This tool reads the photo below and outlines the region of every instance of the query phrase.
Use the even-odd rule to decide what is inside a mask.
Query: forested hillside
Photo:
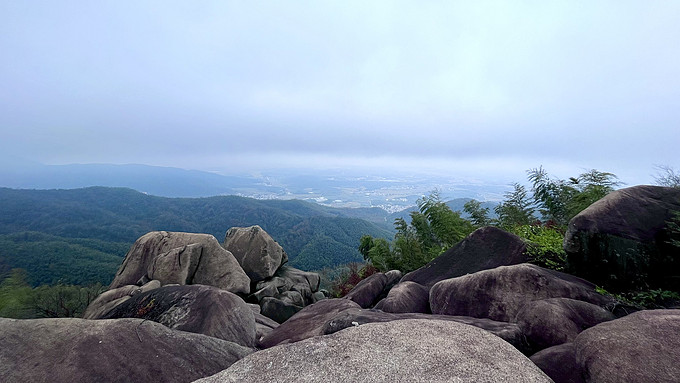
[[[124,188],[91,187],[83,189],[63,190],[21,190],[0,188],[0,272],[15,268],[27,268],[30,282],[35,285],[60,281],[75,283],[109,282],[130,245],[141,235],[156,230],[210,233],[222,242],[227,229],[234,226],[260,225],[278,241],[288,253],[293,266],[309,271],[363,259],[357,249],[360,237],[365,234],[388,238],[392,236],[391,222],[381,225],[354,217],[359,216],[371,217],[373,221],[380,221],[380,214],[370,209],[333,209],[302,201],[258,200],[233,196],[201,198],[167,198],[151,196]]]

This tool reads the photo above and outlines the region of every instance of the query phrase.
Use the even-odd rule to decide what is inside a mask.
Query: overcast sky
[[[651,182],[655,164],[680,165],[680,1],[384,1],[28,1],[0,0],[0,152],[48,164],[105,162],[110,163],[139,163],[226,172],[287,167],[365,167],[368,173],[391,167],[408,171],[446,171],[453,176],[472,173],[485,180],[504,177],[525,179],[524,170],[541,165],[562,178],[593,168],[614,172],[629,184]]]

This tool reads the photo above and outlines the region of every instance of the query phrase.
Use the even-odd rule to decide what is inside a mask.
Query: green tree
[[[666,165],[656,165],[657,173],[654,177],[657,185],[671,187],[680,188],[680,172],[676,171],[674,168]]]
[[[505,200],[494,209],[498,217],[498,223],[500,227],[507,230],[517,226],[528,225],[536,221],[534,214],[535,210],[533,206],[533,202],[529,196],[525,187],[517,183],[513,183],[513,191],[505,193]]]
[[[492,221],[489,217],[489,208],[483,208],[481,202],[473,199],[465,203],[464,207],[464,211],[470,216],[469,220],[471,221],[474,226],[479,227],[487,226],[492,224]]]
[[[527,170],[529,180],[532,184],[533,199],[538,207],[544,221],[550,221],[559,226],[566,226],[572,218],[586,208],[612,191],[620,183],[614,174],[593,169],[576,177],[572,177],[567,180],[552,179],[544,168],[539,168]]]
[[[7,277],[0,284],[0,317],[24,319],[27,318],[33,318],[35,315],[31,304],[33,295],[33,291],[27,281],[28,277],[25,269],[12,269]]]

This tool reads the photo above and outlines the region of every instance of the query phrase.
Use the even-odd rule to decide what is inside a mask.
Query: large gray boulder
[[[429,288],[441,280],[452,278],[475,272],[500,266],[517,264],[527,262],[526,245],[523,240],[515,235],[494,227],[484,227],[475,231],[456,245],[421,268],[407,274],[402,278],[400,282],[411,281]]]
[[[347,294],[342,298],[351,300],[357,303],[363,308],[367,308],[372,307],[385,288],[388,280],[384,273],[376,273],[362,280]]]
[[[529,348],[526,339],[519,326],[511,323],[494,321],[489,319],[457,316],[441,315],[434,315],[419,313],[389,313],[378,310],[350,308],[340,312],[327,322],[323,328],[323,334],[331,334],[350,327],[363,325],[368,323],[387,322],[398,320],[412,319],[454,321],[456,322],[474,326],[488,331],[506,341],[525,354],[529,352]]]
[[[318,273],[307,272],[284,265],[277,270],[273,276],[256,283],[253,294],[248,297],[249,301],[258,302],[262,309],[262,314],[280,323],[284,322],[303,307],[313,303],[320,299],[317,293],[320,285],[320,278]]]
[[[141,285],[153,279],[159,280],[162,285],[169,284],[201,284],[213,286],[235,293],[249,294],[250,290],[250,280],[237,261],[231,253],[223,248],[212,235],[176,232],[157,231],[148,233],[137,240],[128,252],[109,289],[113,289],[127,285]]]
[[[613,313],[599,306],[586,302],[567,298],[552,298],[529,302],[521,308],[515,320],[535,352],[553,346],[573,341],[581,331],[603,322],[616,319]]]
[[[585,383],[580,366],[576,365],[574,343],[565,343],[545,349],[531,356],[530,359],[533,362],[556,383]]]
[[[187,382],[219,372],[255,350],[234,343],[203,335],[172,330],[158,323],[136,319],[94,320],[74,319],[42,319],[20,320],[0,318],[0,382],[48,382],[52,383],[91,382]]]
[[[584,331],[574,341],[576,361],[580,367],[586,382],[610,383],[619,382],[645,382],[666,383],[677,382],[680,375],[679,351],[680,347],[680,310],[648,310],[634,313],[619,319],[599,324]]]
[[[613,300],[596,292],[595,285],[576,277],[530,264],[521,264],[510,266],[504,266],[438,282],[430,289],[430,306],[434,314],[469,316],[507,322],[513,322],[524,305],[531,301],[550,298],[569,298],[591,303],[600,306],[613,305]]]
[[[629,290],[633,287],[654,287],[680,291],[680,251],[668,243],[670,236],[667,223],[672,217],[674,212],[680,211],[680,189],[656,186],[640,185],[615,191],[594,203],[573,218],[569,223],[564,242],[568,264],[573,273],[606,288],[611,291]]]
[[[166,286],[137,295],[116,306],[108,312],[95,319],[136,318],[149,320],[160,323],[172,329],[202,334],[233,342],[247,347],[254,348],[256,343],[256,324],[253,311],[241,298],[234,294],[214,287],[202,285],[191,285],[189,286]]]
[[[96,299],[91,302],[83,313],[83,319],[96,319],[100,318],[116,306],[136,295],[145,292],[161,287],[160,281],[156,280],[152,280],[142,286],[132,285],[126,285],[121,287],[106,291],[98,296]]]
[[[527,358],[503,340],[481,329],[456,322],[429,320],[401,320],[385,323],[372,323],[347,329],[328,336],[311,338],[294,344],[286,344],[264,350],[246,357],[220,373],[197,381],[203,383],[246,382],[250,381],[269,382],[407,382],[552,382],[549,378]]]
[[[295,342],[315,336],[324,335],[324,330],[326,323],[339,313],[350,308],[361,308],[358,304],[350,300],[342,299],[326,299],[305,307],[262,338],[259,343],[259,347],[264,348],[268,348],[281,343],[290,343]]]
[[[398,284],[391,289],[385,298],[378,303],[375,308],[386,312],[395,313],[430,313],[429,300],[429,290],[425,287],[412,281],[406,281]]]
[[[232,253],[248,276],[249,276],[252,282],[257,282],[269,277],[273,276],[277,269],[288,260],[287,255],[281,246],[267,233],[258,225],[249,227],[233,227],[228,230],[224,242],[224,248]]]

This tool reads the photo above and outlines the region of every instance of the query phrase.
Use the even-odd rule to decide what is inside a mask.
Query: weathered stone
[[[340,312],[326,323],[323,329],[323,334],[331,334],[349,327],[364,325],[368,323],[385,322],[408,319],[417,319],[434,320],[453,321],[470,325],[483,329],[503,339],[525,354],[529,351],[528,345],[524,336],[518,325],[510,323],[494,321],[489,319],[457,316],[441,315],[434,315],[418,313],[388,313],[377,310],[362,309],[356,308],[350,308]]]
[[[124,302],[134,295],[149,291],[161,287],[160,281],[156,280],[153,280],[141,286],[133,285],[127,285],[111,290],[105,291],[89,304],[83,314],[83,319],[96,319],[100,317],[111,310],[116,306]]]
[[[302,307],[304,307],[305,303],[302,294],[297,291],[291,290],[292,291],[287,291],[280,294],[277,298],[283,301],[284,302],[294,305]]]
[[[279,292],[275,285],[267,285],[262,288],[258,290],[250,296],[259,302],[261,302],[263,298],[268,297],[275,297],[280,294],[279,293]]]
[[[407,274],[402,278],[400,282],[412,281],[429,288],[439,281],[461,276],[483,270],[508,265],[518,264],[529,261],[526,255],[526,244],[517,236],[494,227],[484,227],[475,231],[462,241],[423,267]]]
[[[680,211],[680,189],[656,186],[643,185],[621,189],[613,192],[591,205],[573,218],[569,223],[564,242],[565,249],[569,266],[574,273],[612,291],[626,290],[636,286],[645,287],[655,287],[673,290],[680,290],[680,252],[668,242],[670,235],[667,224],[674,212]]]
[[[530,359],[533,362],[556,383],[585,383],[580,366],[576,365],[574,343],[565,343],[560,345],[554,346],[543,350],[531,356]]]
[[[406,281],[398,284],[390,290],[386,298],[381,301],[380,306],[375,307],[381,310],[392,313],[431,313],[429,305],[429,290],[423,286],[411,281]]]
[[[277,297],[281,294],[287,291],[297,291],[303,297],[304,305],[310,304],[314,302],[313,294],[318,290],[320,282],[320,276],[316,273],[307,272],[283,265],[276,272],[273,277],[262,280],[255,284],[256,294],[256,298],[260,300],[266,296]],[[277,293],[272,296],[275,287]]]
[[[256,327],[253,312],[241,298],[230,292],[209,286],[199,285],[189,286],[165,286],[142,294],[138,294],[100,317],[104,319],[127,318],[138,318],[145,319],[160,323],[172,329],[202,334],[233,342],[251,348],[255,347],[256,337]]]
[[[347,329],[328,336],[311,338],[294,344],[286,344],[260,351],[241,360],[228,369],[198,382],[207,383],[245,382],[250,381],[287,382],[409,382],[552,382],[531,361],[507,343],[486,331],[460,323],[434,320],[402,320],[386,323],[372,323]]]
[[[326,295],[322,294],[324,293],[320,291],[313,293],[313,303],[315,303],[321,300],[326,299],[327,299]]]
[[[260,347],[265,348],[271,347],[281,343],[296,342],[307,338],[324,334],[324,329],[326,322],[342,311],[351,308],[360,308],[360,306],[353,301],[342,299],[326,299],[305,307],[264,337],[260,342]]]
[[[151,279],[147,272],[160,276],[169,276],[169,280],[159,280],[163,285],[172,283],[187,284],[201,284],[213,286],[237,293],[248,294],[250,289],[250,280],[231,253],[221,247],[219,243],[212,235],[161,231],[151,232],[139,238],[128,252],[110,287],[112,289],[127,285],[132,285]],[[187,275],[184,281],[180,280],[182,275]],[[167,271],[162,267],[171,267]]]
[[[270,333],[271,331],[279,326],[279,323],[263,315],[258,313],[259,314],[255,314],[256,332],[256,344],[259,348],[260,346],[259,344],[263,337],[264,337]]]
[[[136,319],[92,320],[70,318],[18,320],[0,318],[0,382],[52,382],[56,383],[87,382],[187,382],[219,372],[253,351],[237,344],[208,336],[172,330],[158,323]]]
[[[398,270],[390,270],[385,273],[386,279],[387,277],[386,286],[391,286],[389,287],[396,285],[400,281],[403,276],[402,272]]]
[[[469,316],[507,322],[513,322],[521,308],[528,302],[541,299],[565,297],[591,303],[601,306],[612,304],[613,300],[596,292],[594,285],[577,277],[529,264],[504,266],[438,282],[430,290],[430,306],[434,314]]]
[[[588,382],[608,383],[621,382],[645,382],[666,383],[677,382],[680,375],[679,351],[680,347],[680,310],[648,310],[637,312],[622,318],[600,324],[583,331],[574,341],[576,360]]]
[[[376,273],[360,281],[349,293],[344,296],[344,299],[349,299],[357,303],[363,308],[368,308],[373,306],[374,302],[379,297],[386,285],[387,279],[383,273]]]
[[[299,306],[288,303],[276,298],[266,297],[261,300],[261,314],[279,323],[282,323],[286,321],[291,317],[302,309],[302,306]]]
[[[566,298],[553,298],[529,302],[522,307],[517,316],[516,321],[527,338],[534,351],[573,341],[580,332],[599,323],[615,319],[614,315],[609,311],[597,305],[577,300]]]
[[[231,252],[237,260],[251,280],[255,282],[271,277],[282,264],[286,263],[288,259],[287,255],[281,246],[267,233],[259,226],[253,226],[249,227],[235,227],[231,228],[227,231],[224,243],[224,248]]]

